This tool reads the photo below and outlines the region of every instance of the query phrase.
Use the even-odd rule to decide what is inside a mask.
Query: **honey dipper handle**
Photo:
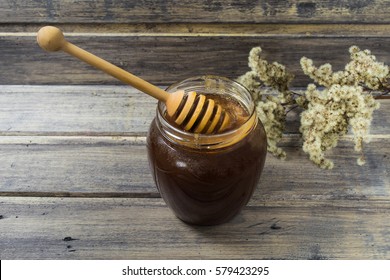
[[[38,31],[37,37],[37,41],[41,48],[47,51],[57,51],[61,50],[91,65],[96,68],[101,70],[125,83],[130,85],[138,89],[143,92],[148,94],[159,100],[165,102],[169,99],[170,94],[156,86],[112,64],[86,51],[67,41],[66,40],[61,30],[52,26],[45,26]]]

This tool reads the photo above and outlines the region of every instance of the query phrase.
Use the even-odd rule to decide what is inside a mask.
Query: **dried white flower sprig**
[[[298,106],[302,108],[300,130],[303,140],[303,151],[308,153],[311,160],[320,167],[328,169],[333,168],[333,162],[325,157],[325,152],[337,145],[339,139],[351,128],[356,151],[361,154],[356,162],[360,165],[364,164],[363,143],[368,141],[369,130],[374,110],[379,108],[379,104],[374,97],[374,91],[387,95],[390,91],[390,72],[388,66],[376,60],[369,50],[361,51],[357,46],[352,46],[349,50],[351,60],[342,71],[333,72],[331,64],[326,64],[316,67],[311,59],[304,57],[300,61],[303,72],[314,80],[315,84],[309,84],[303,94],[296,93],[290,89],[289,85],[294,76],[286,70],[285,66],[276,62],[270,63],[261,57],[261,47],[253,48],[249,55],[249,63],[250,71],[237,79],[250,90],[254,98],[259,117],[263,123],[267,134],[268,142],[268,151],[280,158],[286,158],[286,153],[278,145],[282,138],[287,114],[291,109]],[[278,92],[277,96],[264,94],[270,87]],[[319,90],[316,85],[321,86]]]

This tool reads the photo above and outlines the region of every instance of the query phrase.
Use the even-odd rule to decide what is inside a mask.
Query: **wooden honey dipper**
[[[205,95],[194,92],[185,93],[184,91],[178,91],[173,93],[169,93],[152,84],[100,58],[86,51],[67,41],[59,28],[51,26],[45,26],[38,31],[37,37],[37,41],[41,48],[47,51],[57,51],[61,50],[103,71],[112,76],[165,103],[168,115],[178,126],[186,131],[209,134],[219,132],[223,132],[227,127],[230,121],[230,115],[218,104],[212,99],[206,97]]]

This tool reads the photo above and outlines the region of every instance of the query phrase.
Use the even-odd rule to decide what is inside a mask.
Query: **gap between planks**
[[[217,36],[238,37],[261,37],[266,38],[270,37],[303,38],[323,38],[327,37],[331,38],[338,37],[348,38],[363,37],[369,38],[378,37],[389,37],[389,24],[81,24],[53,24],[63,30],[66,36],[105,37],[113,36],[118,37],[136,36],[141,37],[155,36],[168,37],[174,36],[197,37],[213,37]],[[8,36],[25,37],[36,36],[36,32],[42,27],[51,23],[43,23],[41,24],[15,25],[7,24],[0,25],[0,36]]]
[[[367,211],[370,210],[390,210],[389,199],[380,197],[360,198],[354,198],[344,197],[338,199],[332,196],[324,195],[319,195],[299,196],[293,196],[288,199],[285,197],[270,197],[266,196],[262,199],[258,199],[257,197],[253,197],[244,208],[253,210],[257,209],[285,207],[292,208],[305,208],[320,207],[340,209],[358,209]],[[97,202],[101,200],[105,202],[117,199],[129,203],[134,203],[135,206],[143,206],[147,207],[156,204],[164,208],[168,207],[158,192],[156,193],[114,193],[110,192],[104,193],[78,193],[58,192],[54,193],[48,192],[0,192],[0,197],[1,201],[6,203],[11,201],[28,200],[32,202],[38,203],[43,200],[62,201],[65,199],[70,202],[80,201],[93,201]]]
[[[146,145],[146,135],[136,136],[114,135],[107,136],[105,135],[101,136],[75,135],[52,135],[49,133],[37,135],[32,132],[30,136],[28,132],[23,132],[23,135],[19,135],[14,133],[0,133],[0,145]],[[301,142],[301,135],[297,133],[295,134],[284,134],[282,142],[291,143],[291,141]],[[390,139],[390,134],[377,134],[368,136],[371,141],[379,141],[385,139]],[[345,135],[340,138],[340,141],[353,139],[353,135]]]
[[[23,135],[5,135],[4,133],[0,133],[0,145],[94,145],[98,144],[111,145],[146,145],[146,136],[125,136],[123,135],[97,136],[63,135],[52,135],[48,132],[40,135],[36,135],[35,136],[33,132],[32,135],[28,135],[28,132],[23,132]]]
[[[146,198],[144,199],[153,198],[161,198],[161,195],[157,192],[134,192],[130,193],[118,192],[43,192],[37,191],[39,192],[17,191],[0,191],[0,197],[28,197],[43,198],[41,197],[51,198],[49,197],[56,198],[105,198],[107,199],[112,198]]]

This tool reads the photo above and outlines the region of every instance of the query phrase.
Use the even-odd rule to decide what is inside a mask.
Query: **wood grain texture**
[[[33,137],[25,137],[26,143],[0,144],[0,175],[0,196],[68,196],[91,197],[160,197],[149,170],[145,140],[136,144],[129,139],[118,139],[107,142],[99,137],[92,139],[86,139],[81,143],[74,140],[67,143],[67,138],[58,138],[51,143],[41,144]],[[390,184],[389,180],[390,166],[390,138],[374,139],[365,149],[366,165],[362,167],[356,164],[357,155],[353,151],[353,144],[349,141],[341,141],[338,147],[328,154],[335,162],[335,170],[325,171],[312,164],[302,151],[297,139],[287,137],[282,144],[288,155],[288,159],[284,161],[276,159],[272,155],[268,155],[262,177],[254,195],[256,199],[252,203],[260,204],[275,200],[343,200],[362,200],[383,199],[387,200],[390,195]]]
[[[157,101],[148,95],[144,94],[129,86],[102,85],[62,86],[32,86],[2,85],[0,91],[0,136],[103,136],[146,136],[150,124],[155,115]],[[381,106],[380,110],[376,110],[374,114],[371,132],[372,135],[390,134],[390,100],[380,100]],[[287,114],[286,134],[297,134],[299,129],[299,111],[295,110]],[[296,89],[297,93],[302,89]]]
[[[390,8],[389,0],[359,1],[350,1],[344,0],[336,1],[328,0],[306,1],[279,1],[275,0],[243,1],[232,0],[222,1],[192,1],[188,0],[178,1],[169,0],[147,1],[138,1],[134,0],[128,1],[115,0],[109,1],[100,0],[94,1],[61,1],[57,0],[43,1],[13,0],[0,2],[0,18],[2,23],[14,23],[47,22],[53,23],[62,22],[82,23],[141,22],[239,22],[265,23],[276,22],[302,23],[331,21],[337,23],[365,22],[378,23],[389,23],[388,15]]]
[[[118,34],[103,36],[96,34],[85,34],[85,36],[72,36],[68,39],[73,43],[150,82],[162,85],[167,85],[191,76],[210,74],[225,76],[231,78],[236,78],[249,70],[247,63],[249,51],[254,47],[261,46],[264,51],[264,57],[270,61],[277,61],[285,65],[295,76],[292,86],[306,86],[311,80],[303,74],[299,62],[302,56],[312,58],[317,65],[324,63],[331,63],[335,70],[341,70],[349,59],[348,49],[352,45],[357,45],[363,49],[368,48],[377,56],[378,60],[386,63],[390,61],[390,36],[368,37],[361,36],[350,38],[339,37],[287,36],[278,35],[274,36],[184,36],[166,35],[140,36],[129,34]],[[0,71],[0,84],[121,84],[117,80],[64,53],[47,53],[38,47],[34,34],[22,34],[14,33],[15,37],[6,34],[0,35],[0,60],[2,64]]]
[[[381,23],[369,24],[356,23],[350,24],[346,23],[334,24],[331,21],[324,23],[292,24],[286,23],[280,23],[276,24],[266,23],[261,24],[244,22],[232,23],[146,23],[87,23],[83,24],[73,23],[55,23],[55,25],[62,30],[69,36],[86,36],[93,33],[95,36],[122,35],[128,35],[151,36],[155,35],[176,36],[240,36],[244,37],[253,36],[261,36],[266,37],[273,36],[296,37],[358,37],[387,37],[389,33],[389,25]],[[0,31],[3,35],[14,36],[30,33],[36,33],[45,23],[3,24],[0,24]]]
[[[0,259],[7,259],[386,259],[390,258],[389,251],[390,221],[387,217],[390,213],[389,204],[385,205],[376,202],[362,206],[354,201],[341,205],[336,201],[326,205],[312,205],[308,208],[305,201],[288,202],[284,205],[248,206],[230,223],[214,227],[199,227],[189,226],[177,220],[160,199],[78,198],[16,198],[0,197],[0,213],[3,217],[0,221]]]
[[[0,133],[9,134],[13,132],[17,134],[66,135],[107,135],[111,136],[118,135],[138,135],[145,136],[151,121],[155,115],[157,103],[155,99],[128,86],[2,86],[0,93],[0,102],[2,106],[0,110]]]

